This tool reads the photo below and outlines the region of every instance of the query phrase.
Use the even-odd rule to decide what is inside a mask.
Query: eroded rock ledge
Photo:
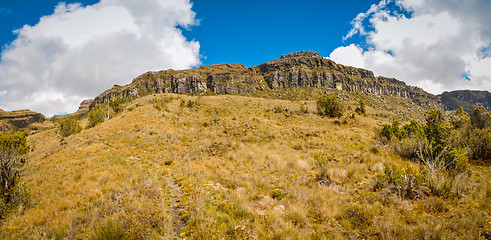
[[[177,93],[184,94],[193,93],[197,94],[211,92],[218,94],[252,94],[258,91],[264,91],[285,88],[305,87],[328,88],[335,88],[353,92],[415,99],[421,105],[434,105],[439,101],[437,97],[424,91],[420,88],[409,86],[403,82],[393,78],[375,77],[372,71],[338,64],[331,60],[322,57],[317,53],[309,51],[301,51],[281,56],[279,59],[253,67],[247,67],[241,64],[232,64],[228,63],[203,66],[198,68],[178,71],[172,69],[155,72],[148,72],[139,76],[126,86],[115,86],[96,97],[90,107],[96,104],[107,103],[116,99],[131,99],[153,93]]]

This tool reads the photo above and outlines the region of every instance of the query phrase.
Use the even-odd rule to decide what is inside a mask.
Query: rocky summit
[[[421,105],[430,106],[437,106],[439,101],[438,97],[428,93],[417,87],[409,86],[403,82],[393,78],[375,77],[372,71],[338,64],[331,60],[322,57],[317,53],[309,51],[300,51],[282,56],[278,59],[252,67],[247,67],[241,64],[232,64],[228,63],[205,66],[193,69],[183,70],[166,70],[155,72],[148,72],[139,76],[126,86],[115,86],[95,98],[91,106],[112,101],[118,99],[132,99],[153,93],[203,94],[211,93],[220,94],[253,94],[258,91],[268,91],[285,88],[308,87],[334,89],[378,95],[408,98]]]

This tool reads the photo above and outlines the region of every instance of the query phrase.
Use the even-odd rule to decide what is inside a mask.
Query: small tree
[[[5,131],[0,134],[0,149],[6,152],[12,152],[14,151],[20,154],[26,154],[29,149],[29,147],[27,144],[27,138],[25,133],[19,131],[15,132]]]
[[[317,106],[318,114],[322,116],[323,117],[325,116],[334,118],[334,116],[338,118],[342,116],[344,112],[344,108],[343,106],[337,97],[333,95],[324,95],[318,99],[317,102]]]
[[[477,128],[482,129],[488,127],[491,123],[491,118],[488,111],[480,104],[476,105],[474,105],[471,110],[471,114],[470,119],[473,126]]]
[[[107,106],[95,105],[91,110],[89,114],[89,118],[87,128],[90,128],[95,126],[100,123],[104,122],[110,119],[114,116],[114,110],[111,108]]]
[[[20,178],[21,174],[21,168],[25,161],[19,154],[17,150],[9,151],[4,149],[0,149],[0,185],[1,183],[0,192],[0,196],[3,201],[3,203],[8,204],[12,201],[12,198],[15,191],[15,188]]]
[[[75,119],[69,118],[64,118],[66,119],[61,119],[59,123],[59,132],[62,137],[67,137],[73,134],[75,134],[81,132],[82,128],[81,127]]]
[[[26,134],[22,132],[6,132],[1,132],[0,139],[0,219],[4,217],[6,211],[7,211],[14,205],[26,197],[17,185],[21,177],[22,167],[25,162],[23,155],[26,154],[29,148],[26,142]]]

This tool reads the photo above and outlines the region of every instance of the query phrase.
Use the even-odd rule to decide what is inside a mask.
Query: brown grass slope
[[[315,101],[301,101],[232,96],[212,96],[198,97],[170,94],[159,94],[139,98],[126,104],[124,111],[108,121],[64,139],[53,129],[30,136],[28,142],[35,149],[29,153],[22,184],[30,192],[31,204],[13,210],[1,224],[0,239],[96,239],[101,229],[112,229],[130,239],[337,239],[483,239],[490,226],[491,178],[489,167],[472,166],[468,189],[462,197],[455,199],[443,199],[432,196],[411,200],[402,199],[391,193],[374,191],[374,177],[383,172],[384,165],[420,169],[420,164],[402,159],[391,150],[379,144],[376,138],[377,125],[390,121],[393,116],[404,115],[408,118],[421,116],[423,109],[412,107],[408,99],[367,97],[367,117],[358,115],[353,118],[329,119],[315,115]],[[345,104],[356,107],[355,96],[346,96]],[[302,104],[307,105],[308,113],[299,111]]]

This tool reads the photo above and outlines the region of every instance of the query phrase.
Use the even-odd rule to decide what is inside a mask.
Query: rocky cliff
[[[413,99],[419,104],[429,106],[437,106],[439,99],[435,96],[428,93],[419,88],[406,85],[404,82],[391,78],[375,77],[372,71],[337,64],[333,61],[322,57],[316,52],[304,51],[284,55],[279,59],[253,67],[247,67],[241,64],[229,64],[231,63],[203,66],[198,68],[178,71],[174,70],[167,70],[155,72],[148,72],[139,76],[126,86],[115,86],[96,97],[92,103],[91,107],[97,104],[107,103],[116,99],[130,99],[153,93],[161,93],[204,94],[208,93],[225,94],[253,94],[257,91],[267,91],[284,88],[304,87],[327,88],[335,88],[355,92],[379,95],[400,97]]]
[[[79,108],[76,112],[68,114],[60,115],[55,115],[50,119],[54,120],[58,120],[66,118],[81,118],[89,113],[90,109],[90,106],[94,100],[92,99],[86,99],[88,100],[83,100],[80,104]]]
[[[458,90],[457,91],[445,92],[440,95],[441,100],[447,110],[454,110],[462,106],[465,111],[470,112],[473,105],[480,104],[484,106],[488,111],[491,111],[491,93],[487,91]]]
[[[46,120],[46,117],[40,113],[35,112],[28,110],[5,111],[1,109],[0,110],[0,121],[1,129],[3,130],[7,128],[9,128],[9,129],[13,127],[18,128],[24,128],[33,123],[38,122],[42,122]]]

